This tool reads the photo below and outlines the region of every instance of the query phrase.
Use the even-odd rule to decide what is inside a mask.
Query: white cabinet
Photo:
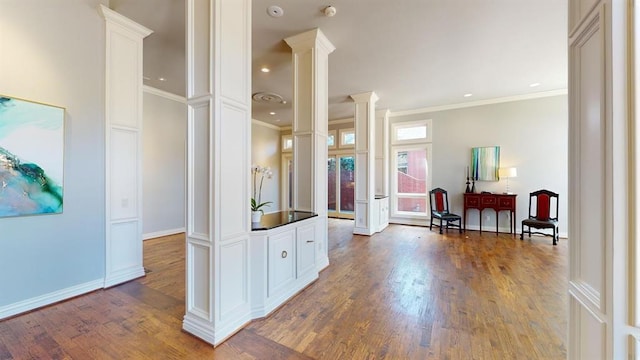
[[[250,260],[251,274],[250,281],[252,318],[264,317],[274,310],[319,277],[316,265],[316,229],[318,216],[314,216],[303,220],[290,223],[270,229],[251,231]]]
[[[385,196],[376,196],[372,210],[372,215],[374,223],[373,229],[377,232],[381,232],[388,226],[389,222],[389,198]]]
[[[296,278],[295,246],[296,236],[296,229],[292,229],[285,232],[268,237],[268,296],[270,297],[275,295],[291,284]]]

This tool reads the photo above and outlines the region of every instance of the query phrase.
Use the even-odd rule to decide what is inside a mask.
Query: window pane
[[[284,141],[284,149],[291,149],[292,147],[292,138],[286,138]]]
[[[405,198],[399,197],[397,207],[398,211],[410,212],[419,213],[427,213],[427,204],[425,198]]]
[[[354,157],[340,157],[340,212],[353,212],[354,208],[354,189],[355,185],[354,180]]]
[[[407,127],[403,127],[397,128],[396,133],[396,140],[408,140],[421,139],[425,139],[427,135],[427,127],[424,125],[418,125],[420,126]]]
[[[328,211],[336,211],[336,158],[329,158],[328,161]]]
[[[426,186],[427,170],[427,154],[425,150],[411,150],[407,151],[402,151],[397,153],[397,170],[397,194],[426,194],[427,192]]]
[[[331,147],[335,146],[335,135],[332,134],[328,136],[327,140],[327,144],[330,148]]]

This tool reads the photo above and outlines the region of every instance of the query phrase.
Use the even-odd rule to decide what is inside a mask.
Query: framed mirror
[[[498,171],[500,163],[500,146],[492,146],[490,147],[478,147],[472,148],[471,157],[471,178],[476,181],[499,181],[499,176]]]

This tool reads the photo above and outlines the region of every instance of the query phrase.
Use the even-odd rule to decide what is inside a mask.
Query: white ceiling
[[[292,83],[291,50],[282,39],[315,28],[320,28],[337,49],[329,56],[329,119],[352,118],[354,106],[348,95],[374,90],[380,96],[375,108],[398,111],[453,104],[567,88],[567,0],[349,0],[253,0],[252,92],[275,92],[288,101],[286,105],[253,103],[253,118],[281,126],[291,124]],[[145,41],[145,84],[179,95],[185,96],[184,63],[184,0],[110,0],[110,7],[155,31]],[[285,12],[280,18],[269,17],[266,10],[269,5],[279,5]],[[328,4],[338,9],[335,17],[325,17],[322,11]],[[259,72],[264,65],[272,70],[268,73]],[[533,83],[541,83],[536,87],[529,87]],[[468,92],[474,96],[463,97]]]

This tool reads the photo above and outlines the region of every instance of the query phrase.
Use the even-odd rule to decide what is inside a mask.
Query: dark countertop
[[[301,211],[281,211],[279,212],[269,213],[263,215],[259,223],[252,223],[252,231],[269,230],[281,226],[303,220],[317,216],[317,214],[311,212]]]

